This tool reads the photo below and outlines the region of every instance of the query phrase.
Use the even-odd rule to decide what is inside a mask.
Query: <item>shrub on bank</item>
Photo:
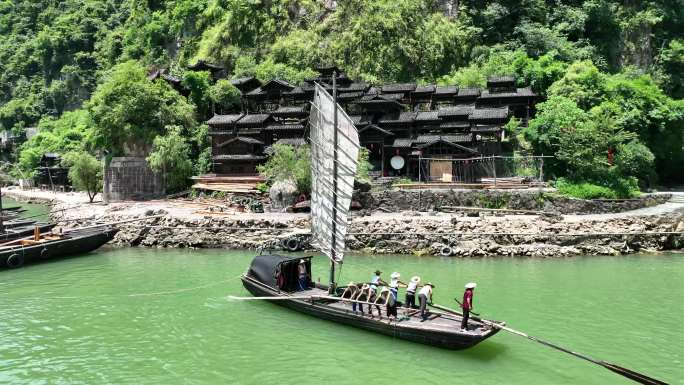
[[[587,182],[576,182],[563,178],[558,178],[555,182],[555,188],[562,194],[572,197],[582,199],[621,199],[638,197],[640,193],[637,180],[634,178],[616,178],[613,180],[607,180],[602,184],[598,184]]]

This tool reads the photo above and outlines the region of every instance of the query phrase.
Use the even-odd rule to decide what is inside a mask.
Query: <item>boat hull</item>
[[[11,268],[20,267],[26,264],[52,259],[78,255],[87,253],[100,247],[111,240],[118,231],[117,229],[109,228],[105,229],[99,229],[79,231],[75,231],[71,233],[63,239],[51,241],[39,244],[14,247],[10,249],[0,251],[0,268]],[[14,255],[20,256],[21,262],[18,266],[12,261],[7,261]],[[13,257],[15,262],[17,257]]]
[[[469,348],[496,334],[500,330],[495,328],[484,334],[476,334],[462,333],[457,330],[447,331],[426,330],[422,328],[405,327],[399,322],[388,322],[359,315],[347,310],[336,308],[317,302],[297,299],[271,301],[276,304],[319,318],[328,320],[397,338],[429,345],[452,350],[459,350]],[[252,294],[260,297],[267,296],[280,297],[284,294],[248,276],[242,275],[243,286]]]

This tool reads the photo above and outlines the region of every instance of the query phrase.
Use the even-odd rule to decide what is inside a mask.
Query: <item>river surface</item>
[[[16,270],[0,271],[0,383],[57,384],[329,384],[627,384],[632,383],[607,370],[527,340],[502,332],[472,349],[454,352],[399,340],[303,315],[263,301],[232,301],[228,295],[247,296],[238,278],[250,263],[253,253],[247,251],[122,248],[104,248],[88,255],[29,266]],[[348,255],[342,269],[340,282],[367,280],[377,267],[387,275],[398,270],[404,279],[416,274],[436,284],[434,302],[454,306],[453,298],[461,296],[464,282],[476,281],[475,308],[485,316],[506,321],[512,327],[606,361],[610,361],[672,383],[684,382],[684,334],[681,330],[684,313],[684,254],[667,254],[655,256],[581,257],[562,259],[481,259],[465,260],[433,257]],[[313,276],[326,280],[328,268],[325,258],[315,257]]]

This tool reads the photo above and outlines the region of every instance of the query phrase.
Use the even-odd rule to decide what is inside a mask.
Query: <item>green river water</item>
[[[253,255],[252,251],[120,249],[106,247],[86,256],[49,262],[0,273],[0,383],[68,384],[391,384],[627,384],[631,382],[606,370],[519,337],[502,332],[472,349],[454,352],[399,340],[303,315],[270,303],[229,301],[228,295],[248,295],[237,278],[248,266]],[[681,383],[684,378],[684,335],[680,329],[684,318],[684,254],[668,254],[655,256],[591,257],[560,259],[487,259],[465,260],[431,257],[350,255],[345,260],[340,281],[366,280],[377,267],[385,272],[400,271],[405,279],[415,274],[436,283],[434,302],[452,306],[464,283],[476,280],[475,309],[491,318],[505,320],[512,327],[587,354],[642,372],[671,383]],[[327,278],[327,263],[323,257],[314,258],[314,277]]]

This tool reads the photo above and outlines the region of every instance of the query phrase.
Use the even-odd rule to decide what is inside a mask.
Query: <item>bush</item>
[[[624,199],[637,197],[640,193],[636,178],[629,178],[609,177],[600,184],[585,182],[576,182],[568,180],[564,178],[558,178],[555,182],[556,189],[561,193],[568,196],[581,199]]]
[[[561,193],[568,196],[581,199],[617,199],[618,197],[616,192],[609,188],[586,182],[582,183],[576,183],[568,181],[563,178],[559,178],[555,183],[556,189]]]

